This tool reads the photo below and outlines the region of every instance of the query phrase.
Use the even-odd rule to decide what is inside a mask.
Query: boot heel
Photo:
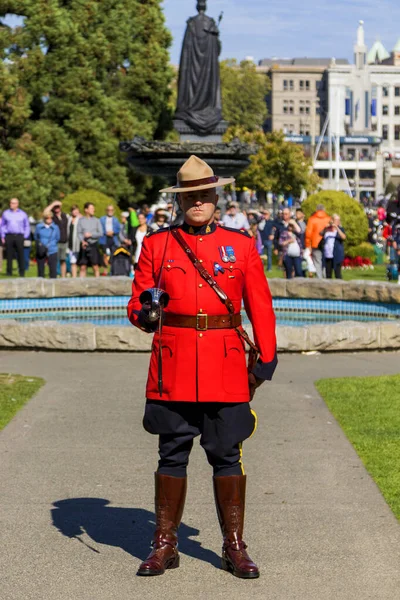
[[[180,564],[180,557],[178,554],[173,560],[170,565],[166,566],[166,569],[172,569],[179,568]]]
[[[221,566],[222,570],[229,572],[232,572],[232,568],[229,562],[224,558],[222,558],[221,561]]]

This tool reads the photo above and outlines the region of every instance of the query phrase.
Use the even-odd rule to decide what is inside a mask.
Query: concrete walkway
[[[0,435],[0,519],[1,541],[0,564],[0,595],[3,600],[105,600],[202,599],[341,600],[394,600],[400,598],[400,527],[350,445],[315,390],[313,380],[328,376],[372,375],[398,373],[400,354],[351,354],[308,356],[282,356],[274,382],[261,388],[253,404],[259,415],[259,432],[243,447],[249,482],[245,539],[262,571],[261,579],[242,582],[219,569],[220,539],[212,496],[211,473],[200,448],[196,447],[191,458],[188,499],[181,530],[182,567],[159,578],[136,578],[135,571],[147,552],[152,531],[153,473],[157,457],[156,439],[142,431],[143,393],[149,355],[26,353],[0,351],[0,371],[42,376],[48,383]]]

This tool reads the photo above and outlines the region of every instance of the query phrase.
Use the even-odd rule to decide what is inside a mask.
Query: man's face
[[[268,211],[264,211],[263,214],[265,220],[269,220],[270,216],[270,212]]]
[[[217,222],[218,221],[221,219],[221,209],[215,209],[214,216],[214,218]]]
[[[207,223],[210,223],[213,219],[216,204],[218,200],[218,196],[215,188],[181,193],[178,196],[179,204],[185,216],[185,222],[193,226],[200,226]]]
[[[15,198],[13,198],[12,200],[11,198],[9,205],[11,210],[16,210],[18,208],[19,204],[19,200]]]
[[[106,210],[107,214],[107,216],[111,217],[114,216],[114,208],[111,204],[110,206],[108,206]]]
[[[234,216],[236,215],[237,210],[235,206],[231,206],[228,210],[229,211],[227,211],[229,215]]]
[[[290,210],[288,209],[284,209],[283,212],[283,219],[286,223],[287,222],[290,220],[291,216]]]
[[[304,214],[301,210],[297,210],[296,213],[297,220],[301,221],[302,220],[304,219]]]
[[[87,215],[90,216],[94,216],[95,212],[95,206],[92,204],[90,204],[86,210]]]

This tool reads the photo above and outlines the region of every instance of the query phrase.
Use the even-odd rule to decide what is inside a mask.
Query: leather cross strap
[[[232,301],[228,297],[209,272],[204,268],[195,254],[186,242],[179,231],[176,229],[172,229],[171,233],[187,255],[201,276],[216,293],[226,306],[230,314],[234,314],[235,310]]]
[[[216,293],[225,305],[231,316],[235,316],[235,309],[233,303],[208,271],[203,266],[193,251],[186,242],[178,229],[171,229],[171,233],[182,248],[201,276]],[[255,364],[259,350],[249,337],[246,331],[238,326],[233,326],[241,338],[243,338],[250,347],[252,351],[249,359],[249,363]]]
[[[163,325],[167,326],[189,328],[193,328],[201,331],[205,331],[211,329],[226,329],[239,327],[242,321],[240,314],[228,315],[208,315],[204,313],[199,313],[197,316],[176,314],[165,312],[163,316]]]

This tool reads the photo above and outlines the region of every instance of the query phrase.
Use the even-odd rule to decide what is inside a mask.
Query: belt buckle
[[[196,330],[201,331],[207,331],[208,327],[208,314],[200,313],[196,315]],[[201,317],[205,319],[205,326],[203,327],[201,326],[199,321]]]

